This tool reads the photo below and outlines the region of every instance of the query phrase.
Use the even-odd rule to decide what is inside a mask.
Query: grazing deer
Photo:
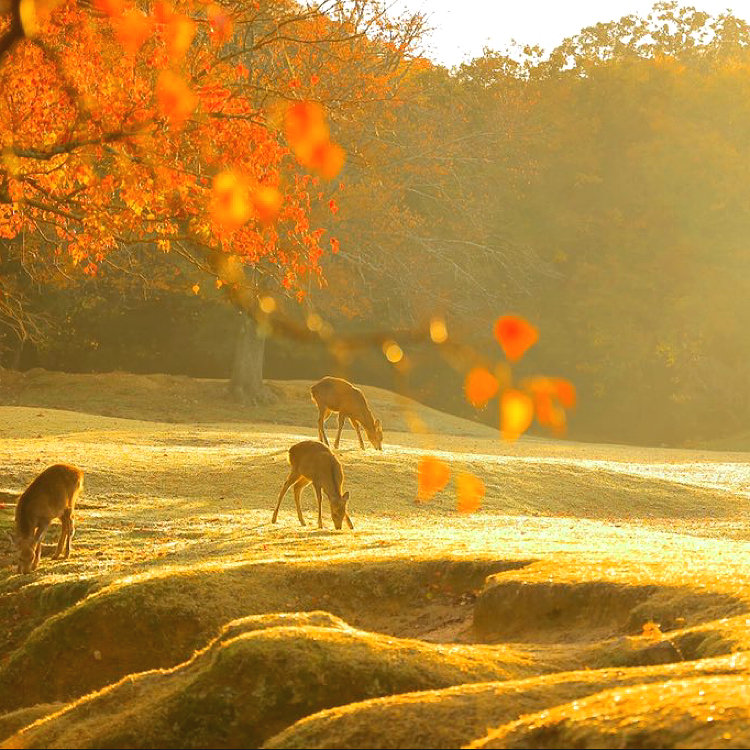
[[[332,519],[336,529],[340,530],[345,519],[350,529],[354,528],[347,511],[349,491],[342,493],[344,476],[342,466],[326,444],[316,441],[308,440],[297,443],[289,449],[290,474],[283,485],[272,518],[272,523],[276,523],[279,509],[284,496],[290,487],[294,486],[294,496],[299,520],[302,526],[306,525],[301,511],[300,498],[303,488],[312,483],[316,492],[318,504],[318,528],[322,528],[322,489],[329,498]]]
[[[365,448],[360,429],[360,423],[364,428],[371,443],[377,450],[382,450],[383,431],[380,420],[374,418],[363,392],[344,379],[326,376],[311,387],[311,395],[319,410],[318,429],[320,442],[330,445],[325,432],[324,424],[332,412],[338,412],[338,431],[333,447],[338,448],[343,427],[347,417],[355,429],[362,449]]]
[[[42,471],[19,497],[15,513],[15,535],[14,540],[19,552],[18,573],[27,573],[37,568],[40,558],[43,538],[53,518],[61,518],[62,528],[54,558],[58,559],[62,553],[66,560],[70,553],[70,544],[74,531],[73,516],[75,500],[83,488],[83,472],[74,466],[63,464],[55,464]]]

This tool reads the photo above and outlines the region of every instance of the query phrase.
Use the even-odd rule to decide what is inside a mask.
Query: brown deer
[[[74,532],[73,515],[75,501],[82,489],[84,476],[81,470],[73,466],[65,464],[55,464],[42,471],[19,497],[15,513],[15,535],[14,540],[19,552],[18,573],[27,573],[36,569],[41,556],[42,540],[53,518],[61,518],[62,528],[53,559],[58,559],[62,553],[66,560],[70,553],[70,543]]]
[[[334,527],[340,530],[345,519],[350,529],[354,528],[347,510],[349,492],[342,492],[344,476],[342,466],[326,444],[308,439],[293,445],[289,450],[290,473],[283,485],[272,518],[272,523],[276,523],[279,509],[284,496],[290,487],[294,486],[294,497],[300,524],[306,525],[301,511],[300,498],[303,488],[312,483],[316,492],[318,505],[318,528],[322,528],[322,490],[328,495]]]
[[[319,410],[318,429],[320,442],[330,445],[325,432],[324,424],[332,412],[338,412],[338,431],[333,447],[338,448],[343,427],[347,417],[355,429],[362,449],[365,448],[360,429],[360,423],[364,428],[371,443],[377,450],[382,450],[383,431],[380,420],[374,418],[363,392],[344,379],[326,376],[311,387],[311,395]]]

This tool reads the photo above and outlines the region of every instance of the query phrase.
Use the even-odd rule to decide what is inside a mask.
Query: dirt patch
[[[184,664],[172,670],[130,676],[99,693],[87,697],[9,739],[7,747],[255,747],[301,717],[329,707],[373,697],[455,684],[509,678],[522,661],[506,651],[475,653],[458,651],[454,648],[372,634],[350,628],[326,613],[274,616],[231,623],[215,641]],[[312,622],[332,623],[335,627],[322,627]]]
[[[658,623],[662,632],[735,615],[747,611],[747,602],[725,594],[696,592],[686,587],[670,587],[655,585],[628,585],[604,581],[566,582],[528,582],[520,580],[504,580],[499,576],[490,581],[477,600],[474,612],[474,627],[478,640],[486,641],[578,642],[600,640],[622,634],[640,634],[647,622]]]

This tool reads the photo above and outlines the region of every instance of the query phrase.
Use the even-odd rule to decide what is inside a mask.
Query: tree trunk
[[[9,369],[17,371],[20,370],[21,366],[25,343],[25,339],[19,338],[9,357]]]
[[[233,398],[245,404],[271,403],[274,399],[273,393],[263,384],[263,367],[265,348],[265,337],[258,335],[256,323],[252,318],[243,313],[241,319],[234,356],[230,385],[230,392]]]

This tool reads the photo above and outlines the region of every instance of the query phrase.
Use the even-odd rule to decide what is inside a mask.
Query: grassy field
[[[527,438],[508,446],[489,428],[417,405],[377,388],[365,389],[386,433],[383,452],[359,449],[353,430],[345,431],[341,450],[355,531],[335,532],[325,507],[323,531],[316,528],[312,490],[302,496],[308,526],[299,527],[290,492],[274,526],[269,519],[287,470],[286,448],[315,435],[316,411],[304,381],[272,383],[276,404],[242,408],[225,399],[223,383],[160,375],[66,375],[35,370],[23,375],[0,372],[0,527],[10,530],[16,494],[47,464],[73,462],[86,472],[71,559],[51,561],[58,526],[51,529],[39,570],[27,576],[14,575],[12,546],[1,542],[0,613],[7,635],[0,645],[0,735],[6,747],[745,747],[750,744],[750,453],[659,449]],[[483,479],[488,491],[480,513],[458,515],[453,482],[430,503],[416,503],[416,463],[425,451],[449,461],[453,471],[469,470]],[[419,435],[408,430],[416,415],[426,428]]]

